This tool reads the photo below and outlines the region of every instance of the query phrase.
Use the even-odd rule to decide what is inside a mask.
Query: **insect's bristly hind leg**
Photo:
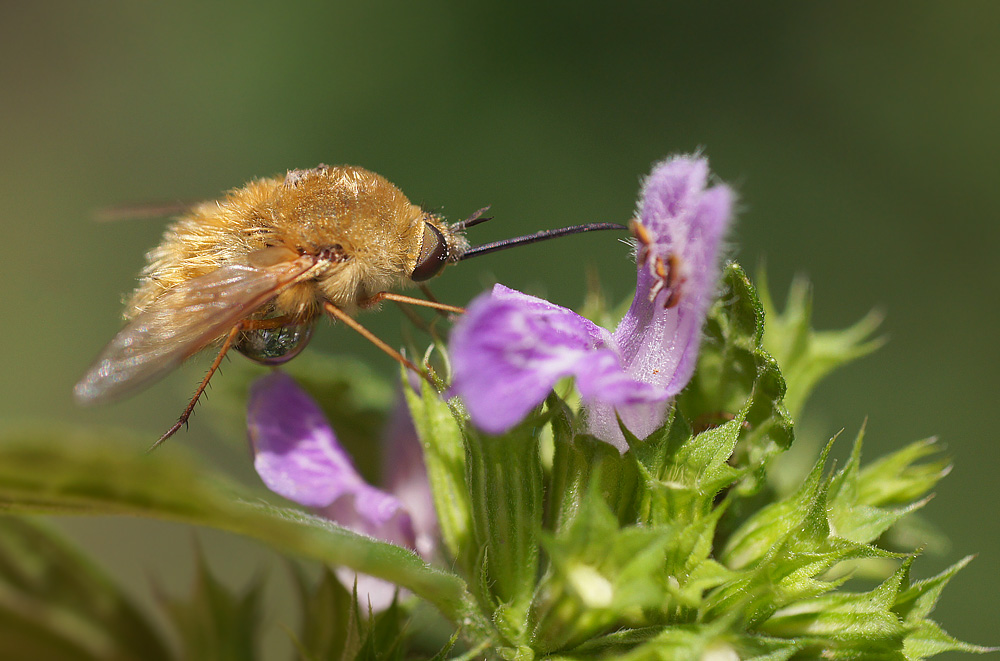
[[[432,385],[437,386],[427,371],[420,368],[371,332],[342,310],[331,303],[325,301],[323,305],[325,310],[336,319],[346,324],[391,357],[426,380]]]
[[[223,359],[235,341],[240,332],[246,328],[242,322],[233,327],[226,337],[219,352],[209,368],[205,376],[199,385],[190,401],[175,424],[166,431],[146,452],[151,452],[158,447],[178,431],[182,426],[186,425],[197,403],[207,387],[211,378],[219,368]]]

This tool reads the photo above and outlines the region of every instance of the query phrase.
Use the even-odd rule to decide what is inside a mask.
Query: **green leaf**
[[[466,462],[464,438],[464,415],[457,409],[461,403],[457,399],[448,404],[424,379],[420,381],[420,392],[415,391],[404,378],[404,392],[422,447],[440,530],[445,547],[464,569],[471,570],[475,561],[476,548],[472,542],[472,517],[466,480]]]
[[[539,587],[534,606],[536,615],[535,648],[547,652],[570,648],[601,632],[618,627],[620,622],[642,620],[646,609],[666,606],[667,594],[663,572],[665,550],[671,538],[671,530],[663,527],[655,529],[632,526],[622,528],[597,488],[587,491],[574,518],[556,535],[544,532],[540,539],[551,563]]]
[[[360,626],[357,603],[352,594],[348,592],[328,567],[322,567],[320,575],[313,586],[300,566],[292,564],[291,569],[301,605],[302,621],[300,634],[294,641],[303,661],[338,661],[355,656],[360,646]]]
[[[578,515],[580,506],[589,491],[596,489],[622,524],[635,522],[640,498],[639,470],[633,455],[627,454],[623,457],[614,446],[591,435],[576,433],[573,416],[563,400],[553,394],[546,400],[553,431],[553,456],[551,482],[547,491],[548,509],[546,520],[548,529],[560,531]],[[625,430],[626,437],[632,436]]]
[[[907,621],[916,621],[927,617],[931,613],[939,598],[944,588],[954,575],[968,564],[974,556],[967,556],[934,577],[909,584],[909,574],[907,573],[904,588],[897,597],[893,609],[902,618]]]
[[[168,647],[157,633],[155,628],[117,587],[92,563],[45,526],[32,520],[16,517],[0,517],[0,647],[3,657],[12,659],[150,661],[172,659]]]
[[[721,555],[721,560],[729,567],[739,569],[761,560],[796,532],[806,526],[809,512],[815,511],[817,503],[821,497],[825,501],[822,476],[825,463],[833,442],[831,441],[826,447],[801,487],[793,494],[762,509],[746,520],[730,537]]]
[[[803,600],[777,612],[759,626],[762,631],[780,637],[805,636],[822,640],[823,651],[833,648],[856,648],[860,650],[875,652],[901,650],[906,628],[903,622],[891,609],[900,590],[912,557],[907,559],[903,566],[878,587],[867,593],[836,593]]]
[[[404,618],[398,603],[394,601],[385,611],[376,614],[369,612],[365,634],[359,651],[355,658],[359,661],[397,661],[404,658],[405,649],[402,631],[404,627]]]
[[[912,466],[909,461],[925,456],[930,451],[926,443],[915,444],[898,452],[882,461],[883,468],[875,471],[860,468],[862,443],[864,432],[863,427],[857,437],[850,457],[845,467],[833,477],[830,492],[830,519],[839,536],[861,543],[872,543],[904,517],[926,504],[927,499],[908,503],[902,498],[923,496],[948,469],[945,462]],[[887,503],[894,504],[903,502],[905,507],[893,508],[881,506]]]
[[[791,285],[784,310],[778,314],[769,291],[765,275],[761,273],[758,278],[761,305],[767,318],[767,331],[763,339],[765,348],[777,360],[788,386],[783,402],[791,416],[797,419],[805,402],[817,383],[834,369],[873,352],[885,343],[883,338],[869,339],[881,322],[881,315],[874,311],[846,330],[819,332],[811,329],[812,295],[810,286],[804,278],[796,278]]]
[[[744,408],[731,420],[721,425],[693,435],[685,420],[671,412],[665,424],[644,441],[639,441],[623,430],[637,459],[642,466],[646,483],[641,515],[642,520],[651,525],[666,523],[677,525],[693,522],[709,514],[717,494],[740,478],[741,472],[728,464],[739,438],[748,409]]]
[[[401,609],[395,600],[386,610],[375,613],[358,603],[356,584],[353,592],[348,592],[329,568],[324,566],[314,588],[300,567],[293,566],[293,572],[301,601],[303,625],[301,636],[294,641],[303,661],[342,661],[348,659],[401,659],[405,651],[403,631],[405,623]]]
[[[744,619],[751,624],[769,618],[777,609],[823,594],[835,588],[847,578],[825,580],[822,575],[842,561],[881,557],[893,557],[892,553],[832,535],[828,516],[828,493],[830,481],[823,479],[823,469],[827,454],[832,446],[832,440],[801,488],[795,493],[762,509],[750,518],[730,539],[721,556],[722,561],[728,568],[744,570],[738,578],[714,591],[705,602],[705,612],[716,616],[735,610],[742,610]]]
[[[478,592],[484,605],[494,605],[498,608],[493,618],[508,641],[514,644],[526,644],[529,631],[528,614],[539,566],[538,536],[544,511],[542,466],[540,462],[538,434],[540,421],[537,416],[533,416],[502,436],[487,436],[470,427],[466,431],[467,480],[476,548],[483,550],[483,567]]]
[[[938,654],[951,651],[982,654],[1000,651],[1000,647],[985,647],[962,642],[949,635],[937,624],[928,620],[923,620],[910,631],[905,638],[903,648],[907,661],[929,658]]]
[[[746,472],[746,482],[740,489],[747,494],[754,492],[762,485],[763,468],[768,460],[788,447],[793,439],[792,421],[784,405],[786,385],[777,363],[763,347],[764,311],[756,292],[742,268],[737,263],[729,263],[723,274],[719,297],[710,309],[704,329],[704,337],[694,377],[678,399],[677,407],[697,431],[731,420],[746,406],[745,425],[731,465]]]
[[[203,556],[199,553],[197,557],[195,582],[190,596],[185,598],[159,594],[160,603],[169,616],[180,637],[184,659],[192,661],[248,661],[257,658],[256,650],[257,634],[260,629],[260,603],[265,582],[259,575],[241,595],[233,593],[213,576]]]
[[[430,567],[411,551],[352,532],[329,521],[297,510],[266,504],[256,496],[174,454],[160,451],[152,455],[136,454],[135,445],[127,446],[100,435],[38,434],[0,437],[0,507],[9,512],[143,516],[216,528],[260,540],[280,550],[347,567],[403,586],[430,602],[451,619],[474,629],[489,627],[476,612],[462,580],[453,574]]]
[[[753,636],[741,635],[732,631],[732,626],[727,622],[710,623],[623,630],[597,638],[573,650],[570,655],[556,658],[575,659],[625,659],[632,661],[725,661],[736,659],[747,661],[785,661],[791,658],[801,646],[798,642],[757,635]]]
[[[951,463],[944,458],[925,463],[916,463],[925,458],[940,452],[936,439],[931,438],[913,443],[874,462],[860,472],[857,487],[859,501],[866,504],[877,506],[900,504],[908,504],[923,496],[933,488],[951,469]]]

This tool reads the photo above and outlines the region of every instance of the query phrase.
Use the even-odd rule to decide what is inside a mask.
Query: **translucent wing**
[[[314,257],[302,257],[260,268],[243,265],[228,265],[166,291],[115,336],[74,390],[77,401],[86,404],[109,401],[148,385],[178,366],[181,362],[218,338],[312,268],[316,262]]]

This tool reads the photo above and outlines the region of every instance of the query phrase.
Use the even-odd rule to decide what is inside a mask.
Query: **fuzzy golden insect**
[[[418,368],[358,324],[352,317],[361,309],[373,307],[383,300],[394,300],[460,313],[461,308],[395,294],[388,290],[434,278],[447,265],[471,256],[566,234],[601,229],[625,229],[620,225],[601,223],[552,230],[470,248],[463,230],[485,220],[477,214],[454,225],[410,202],[398,188],[379,175],[359,167],[321,165],[313,169],[288,171],[287,176],[261,179],[229,192],[224,199],[199,205],[170,225],[161,244],[150,252],[138,286],[125,307],[126,325],[111,341],[75,388],[76,401],[86,404],[115,400],[150,384],[205,347],[219,346],[217,357],[179,420],[157,443],[169,437],[186,422],[211,377],[231,347],[260,363],[278,365],[297,355],[308,342],[315,322],[324,312],[354,328],[398,360],[419,372]]]

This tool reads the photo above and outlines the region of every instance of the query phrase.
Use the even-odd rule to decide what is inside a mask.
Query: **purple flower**
[[[715,294],[719,275],[719,250],[731,217],[734,195],[723,183],[706,189],[709,172],[707,159],[678,156],[658,164],[644,183],[634,230],[638,240],[636,293],[630,308],[614,332],[613,339],[621,354],[624,368],[629,376],[661,388],[668,398],[674,397],[686,386],[694,371],[705,317]],[[627,429],[642,439],[663,424],[665,406],[620,408],[618,412]],[[589,409],[589,424],[592,433],[621,447],[624,442],[616,419],[612,402],[603,402]]]
[[[702,325],[717,284],[719,247],[731,214],[733,195],[724,184],[707,189],[708,165],[704,158],[678,157],[659,163],[644,183],[638,216],[632,227],[638,241],[636,294],[629,310],[613,334],[565,308],[497,285],[491,294],[476,298],[452,332],[453,391],[462,397],[476,426],[492,434],[504,433],[541,402],[558,379],[572,375],[587,409],[590,432],[624,451],[627,447],[617,423],[616,412],[634,434],[642,439],[662,423],[668,400],[680,392],[690,379],[695,366]]]
[[[350,458],[337,441],[333,430],[317,405],[287,374],[277,371],[259,379],[253,384],[248,405],[248,427],[255,468],[265,485],[277,494],[313,509],[320,515],[354,531],[417,551],[427,560],[435,551],[436,521],[419,445],[410,420],[397,412],[390,424],[389,447],[383,456],[394,458],[388,474],[390,491],[384,491],[368,484],[358,473]],[[362,605],[367,601],[374,610],[383,610],[392,602],[396,588],[387,582],[339,568],[336,574],[349,590],[357,579]]]
[[[501,434],[517,424],[535,407],[542,402],[557,381],[566,376],[575,376],[577,388],[585,401],[607,401],[617,406],[653,402],[664,396],[658,389],[630,378],[624,372],[609,332],[570,310],[497,284],[491,293],[476,298],[452,332],[450,341],[453,373],[453,391],[462,397],[475,424],[488,433]]]

